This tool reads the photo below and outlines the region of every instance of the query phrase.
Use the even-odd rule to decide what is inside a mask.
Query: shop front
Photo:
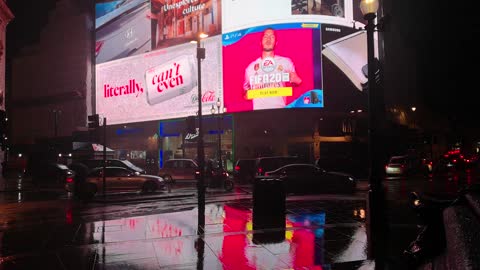
[[[225,168],[231,172],[233,169],[233,156],[234,148],[233,143],[234,139],[233,132],[233,118],[230,114],[223,116],[209,116],[203,117],[204,149],[206,160],[211,159],[217,160],[221,158]],[[159,166],[163,168],[163,162],[170,159],[176,158],[197,159],[197,147],[198,131],[194,134],[188,133],[185,119],[178,119],[176,120],[168,120],[159,122]]]

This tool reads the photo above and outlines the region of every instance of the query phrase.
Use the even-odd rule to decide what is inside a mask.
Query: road
[[[22,191],[0,192],[0,269],[3,261],[12,263],[30,256],[36,256],[45,249],[60,257],[63,263],[77,264],[76,259],[63,259],[65,248],[72,247],[76,250],[85,250],[98,253],[98,244],[113,245],[147,245],[168,239],[168,246],[191,240],[196,235],[197,213],[196,187],[192,185],[174,186],[172,190],[147,194],[131,193],[108,195],[105,201],[101,195],[89,202],[83,202],[68,196],[61,190],[45,189],[36,189],[23,182]],[[310,250],[316,250],[314,263],[326,264],[366,260],[366,201],[369,183],[365,180],[358,183],[356,192],[351,195],[288,195],[286,199],[286,211],[284,224],[285,238],[280,246],[287,257],[270,257],[276,250],[265,251],[273,246],[263,245],[254,252],[255,256],[266,256],[279,263],[292,263],[299,259],[292,249],[295,239],[312,238],[301,254]],[[422,177],[386,178],[384,182],[387,198],[386,205],[390,230],[389,241],[391,254],[400,254],[417,235],[419,221],[407,204],[408,195],[411,191],[454,192],[464,184],[470,183],[476,178],[464,176],[454,179],[430,179]],[[227,241],[237,248],[237,244],[230,235],[229,230],[248,242],[252,242],[251,235],[263,231],[254,228],[260,224],[252,218],[252,186],[242,185],[229,192],[218,189],[207,189],[206,200],[206,233],[209,239],[218,239],[208,245],[213,251]],[[106,261],[115,261],[122,252],[115,250],[105,253]],[[249,253],[254,243],[249,243],[243,251]],[[171,260],[178,260],[178,255],[172,255]],[[223,264],[230,262],[222,261],[223,256],[217,255]],[[102,263],[95,257],[94,264]],[[188,253],[189,260],[196,255]],[[89,265],[81,269],[94,269]],[[136,254],[133,249],[126,254]],[[126,262],[132,263],[127,255]],[[165,256],[160,252],[156,257]],[[308,233],[301,234],[306,228]],[[234,263],[238,257],[232,257]]]
[[[67,219],[76,220],[86,220],[93,221],[97,219],[114,218],[131,215],[145,215],[166,212],[172,212],[197,206],[196,187],[192,184],[188,185],[178,185],[172,188],[171,192],[163,191],[145,195],[136,193],[126,193],[107,196],[111,199],[106,203],[100,199],[87,203],[77,200],[66,194],[61,190],[27,188],[23,191],[15,192],[0,192],[0,210],[2,214],[0,218],[0,228],[5,229],[18,225],[51,222],[63,222]],[[406,206],[408,195],[411,191],[423,191],[435,193],[456,192],[463,184],[472,182],[473,178],[469,176],[462,181],[453,179],[449,181],[444,179],[437,181],[418,176],[409,178],[399,177],[386,178],[384,182],[387,198],[391,205],[401,209]],[[220,189],[207,189],[206,203],[225,202],[236,200],[252,200],[252,186],[246,185],[237,185],[233,192],[226,192]],[[310,195],[309,198],[326,201],[347,200],[365,200],[368,187],[368,181],[359,181],[356,192],[353,196],[337,195]],[[305,196],[288,195],[288,199],[303,200]]]

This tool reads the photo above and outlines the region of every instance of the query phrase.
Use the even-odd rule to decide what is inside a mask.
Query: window
[[[107,176],[116,177],[126,177],[131,175],[131,174],[128,170],[120,168],[110,168],[112,169],[107,169]]]
[[[302,174],[310,174],[314,172],[314,167],[312,166],[289,166],[287,170],[288,173],[291,174],[297,174],[295,175]]]
[[[102,169],[98,169],[100,170],[95,170],[90,173],[89,176],[90,177],[98,177],[102,176]]]
[[[196,168],[196,165],[191,161],[185,161],[186,164],[185,165],[186,168]]]

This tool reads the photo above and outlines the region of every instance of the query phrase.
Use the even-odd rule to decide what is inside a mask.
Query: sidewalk
[[[247,192],[227,201],[216,196],[206,202],[205,233],[200,239],[197,235],[197,207],[179,207],[180,211],[149,215],[118,218],[114,215],[99,214],[100,221],[89,222],[81,219],[75,209],[67,210],[63,219],[48,223],[37,222],[34,226],[7,226],[14,229],[0,232],[0,270],[21,269],[208,269],[313,269],[317,270],[348,269],[373,269],[373,263],[367,259],[366,251],[367,243],[365,220],[366,201],[362,197],[323,196],[321,200],[314,196],[288,196],[286,202],[286,215],[279,221],[255,219],[253,214],[252,195]],[[108,194],[104,202],[102,196],[96,196],[93,202],[100,203],[106,202],[105,211],[109,211],[108,203],[164,199],[178,205],[183,205],[177,198],[196,198],[196,191],[179,189],[159,194],[145,195],[132,194],[127,196]],[[402,232],[409,228],[396,227],[391,240],[397,242],[408,240]],[[207,189],[207,195],[226,193],[220,189]],[[6,190],[15,190],[10,182]],[[402,269],[396,265],[387,269]],[[271,210],[261,215],[272,215]]]
[[[31,178],[4,178],[0,173],[0,192],[12,192],[25,191],[29,191],[34,189],[34,187],[32,183]]]
[[[32,228],[20,228],[0,233],[1,248],[0,270],[18,269],[213,269],[372,269],[372,263],[366,259],[366,236],[363,212],[366,203],[361,200],[352,201],[342,200],[330,203],[313,199],[303,201],[287,200],[286,214],[282,224],[265,224],[253,218],[252,202],[248,198],[224,203],[207,203],[205,212],[206,218],[205,234],[202,239],[197,237],[197,209],[143,216],[129,217],[92,222],[74,222],[68,219],[63,224],[46,224]]]

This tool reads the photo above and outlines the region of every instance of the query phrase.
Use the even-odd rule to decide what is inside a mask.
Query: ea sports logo
[[[261,69],[265,72],[271,72],[275,70],[276,65],[275,60],[271,57],[267,57],[263,59],[261,65]]]

